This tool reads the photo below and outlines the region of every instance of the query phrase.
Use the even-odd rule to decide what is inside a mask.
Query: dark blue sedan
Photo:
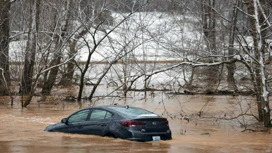
[[[98,106],[94,107],[90,107],[82,109],[70,115],[69,117],[62,119],[60,123],[53,124],[45,128],[45,131],[54,132],[60,132],[82,134],[91,134],[95,135],[106,136],[130,140],[143,141],[148,141],[167,140],[172,139],[171,132],[169,125],[168,120],[149,111],[139,108],[135,107],[123,106]]]

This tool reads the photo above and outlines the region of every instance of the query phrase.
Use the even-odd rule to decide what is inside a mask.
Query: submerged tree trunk
[[[42,93],[45,94],[50,94],[51,91],[55,83],[59,69],[58,67],[54,67],[50,70],[49,75],[42,89]],[[60,64],[61,60],[61,55],[57,53],[56,54],[53,61],[51,62],[50,66],[52,66]]]
[[[74,60],[70,60],[72,61],[68,62],[67,66],[59,84],[60,85],[67,87],[71,86],[73,82],[72,83],[75,67],[75,65]],[[68,58],[69,56],[69,59],[73,58],[76,53],[77,53],[76,46],[77,42],[78,41],[74,40],[73,41],[69,43],[69,49],[70,47]]]
[[[52,61],[50,64],[50,66],[54,66],[59,64],[61,63],[62,53],[62,48],[64,45],[64,41],[67,35],[68,25],[70,17],[70,13],[69,9],[71,8],[71,4],[70,0],[66,1],[65,9],[65,13],[66,13],[60,25],[60,33],[56,33],[54,39],[55,44],[54,51],[54,56]],[[57,76],[59,71],[59,67],[57,66],[50,69],[50,71],[44,85],[42,89],[42,93],[45,94],[50,94],[51,91],[56,81]],[[57,24],[59,19],[57,18],[55,22],[56,22],[56,26]]]
[[[22,106],[25,107],[30,104],[34,91],[32,90],[34,90],[32,86],[32,78],[34,74],[34,68],[36,52],[37,47],[38,33],[39,20],[40,12],[40,6],[41,0],[31,0],[31,19],[29,24],[30,26],[28,34],[28,39],[26,48],[25,59],[24,68],[21,85],[21,93],[27,95],[28,95],[28,97],[25,101]]]
[[[10,1],[2,0],[0,0],[0,95],[8,95],[9,93],[10,78],[9,69],[9,35],[10,31],[9,24],[9,14],[11,3]]]
[[[27,95],[30,94],[32,85],[33,70],[34,68],[35,60],[37,45],[38,26],[39,24],[39,14],[40,0],[32,0],[30,1],[31,7],[30,11],[31,16],[29,24],[28,38],[26,48],[25,54],[25,58],[23,74],[21,82],[21,90],[20,92]],[[25,106],[27,106],[29,102],[27,102],[26,101]]]

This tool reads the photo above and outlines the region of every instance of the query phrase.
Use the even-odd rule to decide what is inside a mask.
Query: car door
[[[92,109],[91,113],[89,117],[88,124],[88,131],[86,131],[86,133],[98,135],[103,135],[104,131],[107,130],[107,129],[109,125],[112,121],[112,118],[113,114],[108,111],[101,109]]]
[[[68,117],[65,129],[63,129],[63,132],[72,133],[80,133],[78,134],[84,133],[85,129],[86,131],[87,125],[87,121],[89,117],[90,114],[90,110],[89,109],[85,109],[75,113]]]

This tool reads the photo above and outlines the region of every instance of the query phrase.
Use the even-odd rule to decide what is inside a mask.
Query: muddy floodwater
[[[176,153],[180,152],[195,153],[202,153],[219,152],[223,153],[232,152],[267,153],[272,152],[272,137],[270,129],[265,129],[258,125],[253,117],[242,117],[234,118],[239,114],[244,113],[251,114],[255,114],[255,106],[254,97],[246,96],[242,97],[224,96],[185,95],[167,95],[159,92],[151,96],[147,95],[147,99],[143,99],[142,93],[138,95],[138,98],[127,98],[126,100],[114,97],[100,100],[94,103],[87,102],[83,102],[81,106],[76,102],[68,102],[57,100],[50,100],[38,103],[38,97],[35,97],[30,105],[26,108],[21,108],[19,97],[15,97],[14,106],[9,106],[9,99],[6,97],[0,97],[0,153],[92,153],[109,152],[114,153],[141,152]],[[82,107],[86,107],[92,105],[108,105],[115,104],[135,106],[147,109],[168,118],[172,133],[173,139],[168,141],[138,142],[124,140],[97,136],[43,132],[44,128],[49,125],[58,122],[63,118]]]

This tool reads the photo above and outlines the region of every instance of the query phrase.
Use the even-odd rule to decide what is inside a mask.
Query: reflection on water
[[[269,130],[266,132],[239,132],[242,130],[241,126],[243,119],[238,119],[229,121],[218,119],[222,117],[232,117],[245,109],[249,107],[255,107],[254,98],[250,97],[214,96],[193,95],[167,96],[160,93],[156,93],[157,96],[146,99],[129,98],[125,100],[117,99],[105,99],[95,103],[97,105],[106,105],[116,103],[123,105],[130,105],[145,108],[158,114],[167,117],[169,120],[173,135],[173,140],[168,141],[148,142],[136,142],[97,136],[44,132],[43,130],[47,125],[58,122],[63,118],[80,108],[77,103],[69,103],[61,101],[54,103],[48,102],[39,104],[34,100],[28,108],[21,109],[19,99],[15,100],[14,106],[12,107],[6,104],[0,104],[0,153],[50,153],[54,152],[61,153],[73,153],[108,152],[114,153],[131,152],[151,152],[166,153],[187,152],[191,153],[230,152],[272,152],[272,138]],[[85,107],[93,104],[85,101],[82,105]],[[247,124],[255,121],[251,118],[247,118]],[[0,101],[5,101],[4,96]]]

